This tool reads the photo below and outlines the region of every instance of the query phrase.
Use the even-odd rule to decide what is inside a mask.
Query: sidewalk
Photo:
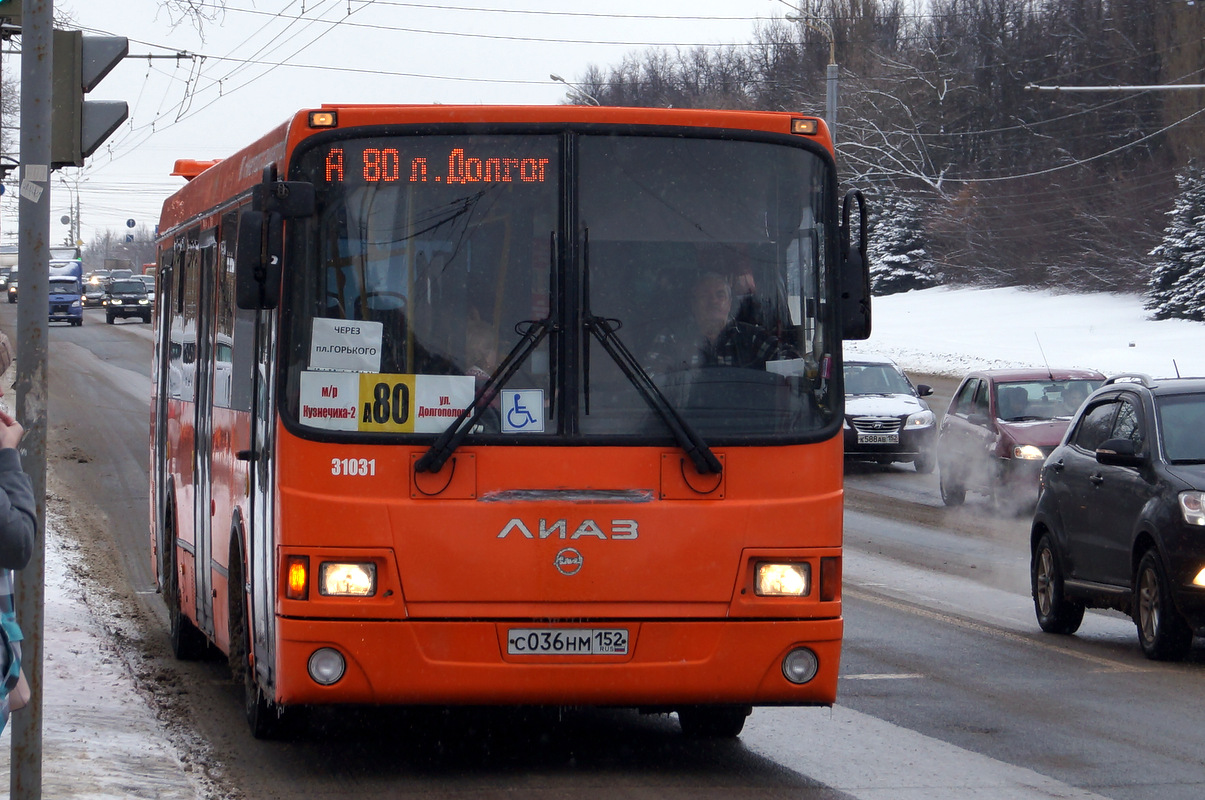
[[[194,779],[177,756],[147,703],[137,692],[112,641],[82,601],[66,561],[74,557],[48,523],[46,537],[45,646],[42,762],[42,797],[49,799],[155,798],[165,800],[204,798],[201,781]],[[0,798],[9,796],[12,741],[11,722],[0,737]]]

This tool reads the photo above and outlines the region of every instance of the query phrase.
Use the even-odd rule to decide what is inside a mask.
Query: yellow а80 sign
[[[324,430],[415,433],[438,433],[447,428],[471,403],[475,389],[475,379],[470,376],[428,375],[305,371],[301,373],[299,420],[303,425]]]

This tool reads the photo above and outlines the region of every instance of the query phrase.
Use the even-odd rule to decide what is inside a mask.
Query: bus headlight
[[[349,563],[325,562],[320,565],[319,586],[320,594],[328,596],[340,596],[369,597],[375,595],[376,573],[376,564],[369,562],[355,562]]]
[[[755,593],[759,596],[783,596],[800,597],[807,596],[810,591],[810,565],[806,563],[777,563],[761,562],[756,565]]]

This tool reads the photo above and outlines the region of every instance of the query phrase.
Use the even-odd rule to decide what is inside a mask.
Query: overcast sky
[[[59,218],[68,213],[77,181],[80,186],[82,238],[88,243],[98,230],[125,230],[126,219],[153,227],[164,199],[182,183],[170,175],[176,158],[223,158],[302,108],[336,102],[558,104],[568,88],[549,79],[550,72],[575,81],[591,63],[605,67],[652,46],[688,49],[696,45],[747,44],[757,23],[791,12],[782,0],[465,0],[439,3],[347,0],[227,0],[225,13],[205,23],[200,34],[191,22],[174,19],[160,0],[55,0],[55,14],[69,13],[77,27],[89,33],[127,36],[131,54],[88,97],[129,102],[130,118],[81,170],[65,169],[52,181],[51,240],[58,245],[69,232]],[[15,175],[11,177],[0,207],[0,242],[15,243],[17,226]],[[5,74],[20,74],[19,56],[4,55]]]

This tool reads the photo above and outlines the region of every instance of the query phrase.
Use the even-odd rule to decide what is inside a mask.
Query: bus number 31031
[[[331,462],[331,473],[335,476],[375,476],[376,468],[376,460],[364,458],[333,458]]]

